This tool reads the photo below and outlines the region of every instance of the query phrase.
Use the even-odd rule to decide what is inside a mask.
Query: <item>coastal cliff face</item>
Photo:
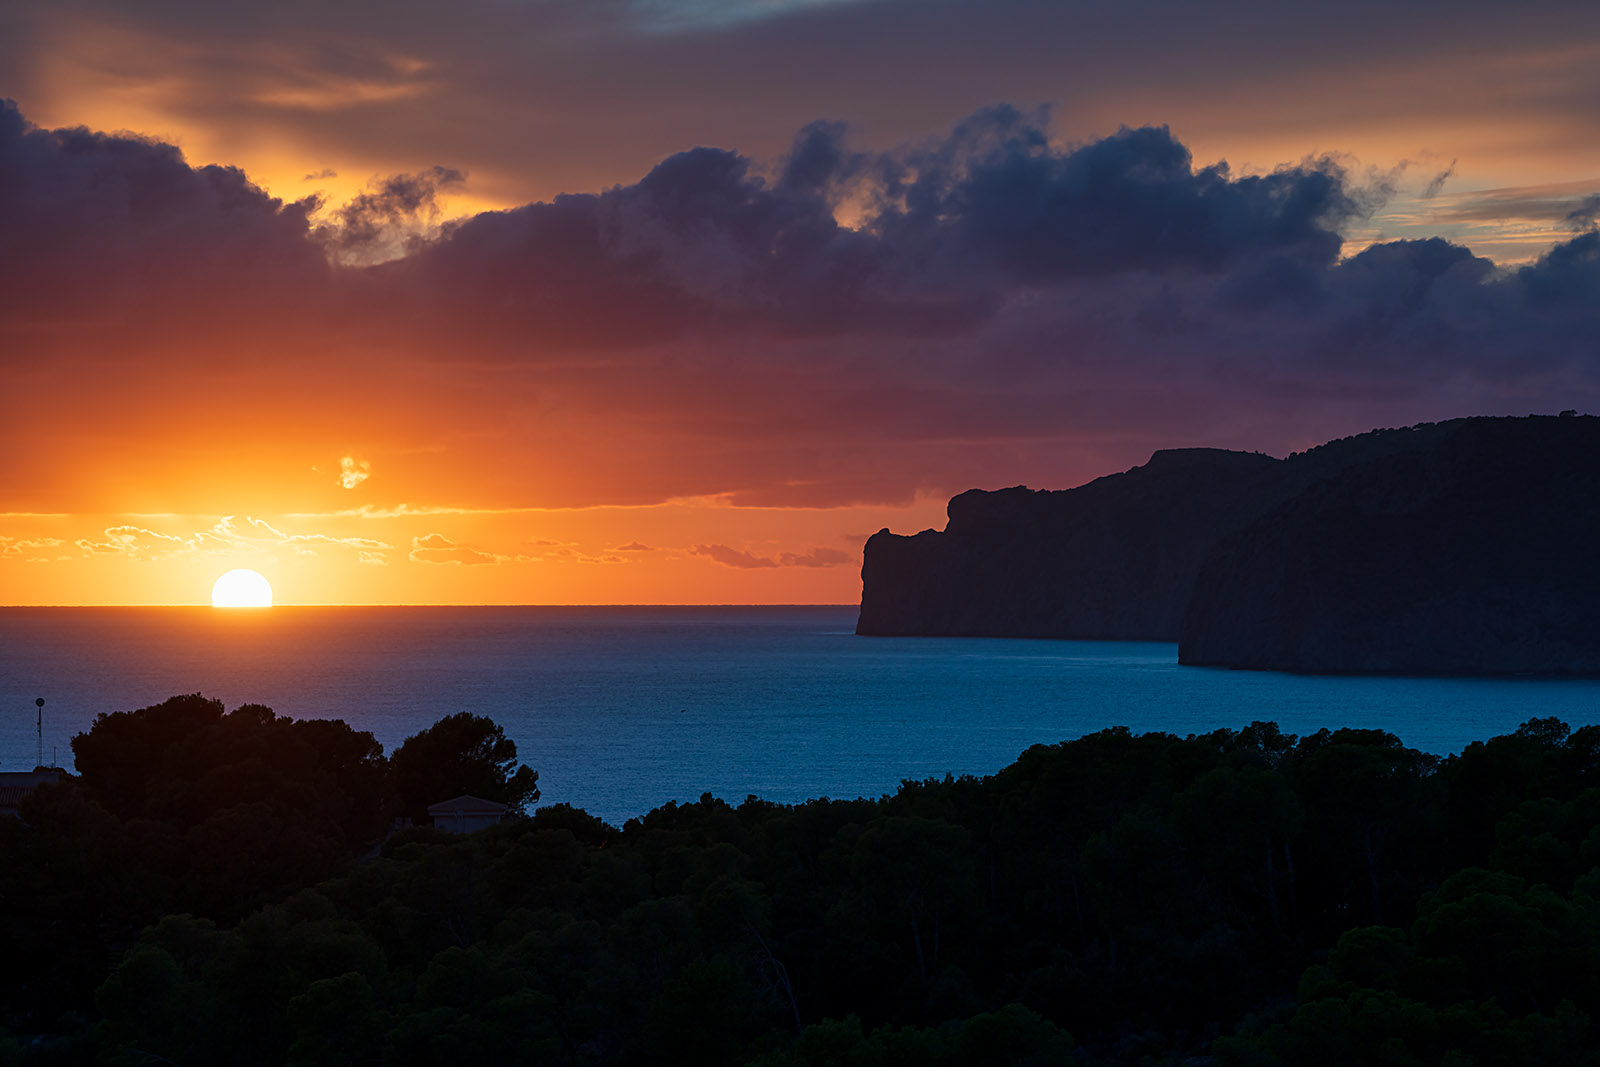
[[[862,604],[857,633],[877,635],[961,635],[1174,640],[1195,577],[1209,549],[1221,537],[1284,498],[1280,460],[1262,455],[1210,449],[1158,451],[1146,465],[1065,491],[1031,491],[1025,488],[966,492],[949,501],[947,529],[902,537],[883,530],[869,538],[864,551]]]
[[[1600,664],[1600,418],[1463,419],[1348,437],[1284,459],[1211,449],[1162,450],[1143,466],[1066,491],[970,491],[951,499],[946,529],[908,537],[880,531],[866,543],[858,633],[1177,640],[1181,662],[1319,672],[1595,673]]]
[[[1201,571],[1181,626],[1179,662],[1324,673],[1600,673],[1600,418],[1460,419],[1435,443],[1352,466],[1304,491],[1220,543]]]

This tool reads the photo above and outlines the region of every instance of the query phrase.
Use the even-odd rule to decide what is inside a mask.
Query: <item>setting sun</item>
[[[266,578],[254,570],[246,569],[235,569],[227,572],[217,579],[212,589],[212,606],[220,608],[262,608],[272,606],[272,589]]]

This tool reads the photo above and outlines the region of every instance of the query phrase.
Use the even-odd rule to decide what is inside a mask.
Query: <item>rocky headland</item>
[[[946,529],[902,537],[882,530],[866,543],[858,634],[1178,640],[1183,663],[1323,672],[1600,674],[1600,418],[1535,416],[1525,418],[1473,418],[1372,432],[1335,441],[1286,458],[1212,449],[1165,450],[1140,467],[1063,491],[969,491],[950,500]]]
[[[1180,627],[1180,663],[1270,668],[1319,673],[1600,674],[1600,418],[1462,419],[1431,447],[1400,452],[1351,467],[1308,488],[1216,545],[1201,570]]]

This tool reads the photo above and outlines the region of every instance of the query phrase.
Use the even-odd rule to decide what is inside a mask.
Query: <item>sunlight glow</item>
[[[263,608],[272,606],[272,589],[266,578],[254,570],[246,569],[235,569],[227,572],[217,579],[212,589],[212,606],[219,608]]]

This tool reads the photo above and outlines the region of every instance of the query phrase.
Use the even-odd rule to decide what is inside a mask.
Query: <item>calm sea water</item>
[[[618,824],[669,800],[693,800],[706,791],[735,802],[752,793],[779,802],[891,793],[902,779],[997,771],[1031,744],[1061,742],[1111,725],[1184,734],[1271,718],[1293,734],[1346,725],[1388,729],[1414,747],[1445,755],[1538,716],[1556,715],[1575,726],[1600,720],[1600,681],[1332,678],[1178,667],[1173,644],[854,637],[855,607],[619,608],[277,608],[262,612],[173,609],[0,609],[0,770],[31,769],[37,753],[35,697],[45,697],[43,754],[70,767],[70,738],[102,712],[130,710],[196,690],[227,704],[263,703],[296,718],[336,717],[373,732],[388,750],[445,714],[465,710],[495,718],[541,776],[542,802],[568,802]]]

